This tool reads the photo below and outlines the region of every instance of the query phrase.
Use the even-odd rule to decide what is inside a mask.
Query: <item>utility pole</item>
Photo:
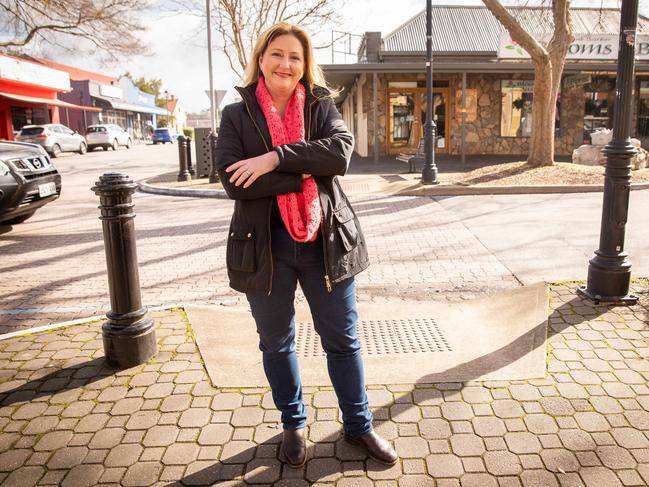
[[[211,125],[211,132],[209,136],[210,140],[210,162],[211,160],[209,179],[209,183],[215,183],[219,181],[218,174],[214,157],[214,150],[216,134],[216,128],[215,105],[214,96],[213,75],[212,52],[211,25],[211,11],[210,0],[206,0],[207,28],[208,58],[209,80],[210,117]]]
[[[424,143],[425,149],[425,162],[422,172],[421,183],[426,185],[439,184],[437,180],[437,169],[434,158],[434,139],[436,127],[433,118],[433,70],[432,41],[432,0],[427,0],[426,7],[426,26],[427,46],[426,69],[426,109],[425,132],[425,139]]]

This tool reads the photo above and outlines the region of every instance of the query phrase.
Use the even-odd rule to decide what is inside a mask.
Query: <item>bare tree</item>
[[[527,165],[534,167],[554,164],[554,147],[556,102],[568,48],[574,40],[572,21],[569,9],[570,4],[569,0],[552,0],[551,10],[554,30],[550,41],[545,45],[524,29],[519,21],[497,0],[483,0],[485,5],[509,33],[512,39],[528,52],[534,65],[534,79],[532,111],[533,115],[531,137]]]
[[[230,67],[239,77],[243,78],[248,58],[260,33],[275,23],[282,21],[300,25],[312,35],[316,35],[324,29],[340,23],[341,17],[339,13],[346,0],[213,0],[212,5],[213,27],[216,32],[216,38],[220,49],[228,60]],[[205,15],[205,0],[190,0],[183,5],[185,11],[198,15]]]
[[[117,59],[117,55],[130,55],[143,54],[148,52],[136,34],[146,29],[139,21],[140,15],[148,4],[146,0],[0,0],[0,31],[9,34],[0,43],[0,47],[6,50],[17,51],[39,44],[48,44],[70,49],[69,38],[76,39],[74,50],[81,51],[84,44],[110,58]]]

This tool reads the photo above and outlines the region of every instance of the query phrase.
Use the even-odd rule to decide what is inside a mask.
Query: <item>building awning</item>
[[[163,108],[132,104],[100,96],[92,95],[92,97],[102,101],[108,104],[112,109],[119,110],[135,112],[169,116],[171,115],[169,111]]]
[[[40,104],[45,104],[50,105],[83,110],[90,111],[101,111],[100,108],[91,107],[76,105],[60,100],[22,95],[11,93],[0,92],[0,96],[6,98],[15,100],[27,103]]]

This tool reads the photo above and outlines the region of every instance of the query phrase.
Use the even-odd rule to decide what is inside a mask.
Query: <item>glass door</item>
[[[448,119],[447,115],[448,111],[449,88],[433,88],[433,117],[436,127],[435,137],[436,142],[435,149],[436,153],[447,153],[449,145],[448,133]],[[424,89],[421,95],[421,122],[420,137],[424,138],[424,128],[426,112],[426,93]]]
[[[396,153],[404,151],[416,150],[419,139],[420,129],[419,119],[417,115],[419,113],[417,92],[414,90],[390,90],[388,98],[389,128],[388,141],[390,153]]]

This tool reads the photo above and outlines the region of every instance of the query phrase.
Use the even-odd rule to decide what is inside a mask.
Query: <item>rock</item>
[[[648,164],[649,160],[649,152],[638,145],[636,147],[638,152],[631,160],[634,170],[641,170],[646,168]],[[632,144],[633,141],[638,139],[632,139]]]
[[[572,151],[572,162],[576,164],[589,165],[605,165],[606,159],[601,150],[602,147],[594,145],[583,145]]]
[[[591,141],[594,146],[604,146],[608,144],[612,138],[612,131],[609,129],[601,129],[591,133]]]
[[[481,107],[489,106],[491,103],[491,101],[489,96],[486,92],[479,97],[478,104]]]

